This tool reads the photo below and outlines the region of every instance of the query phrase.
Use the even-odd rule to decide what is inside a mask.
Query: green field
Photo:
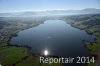
[[[9,42],[12,36],[16,36],[16,33],[22,30],[30,28],[38,25],[44,22],[44,19],[42,18],[30,18],[29,20],[29,18],[14,17],[15,18],[11,17],[0,17],[0,25],[3,25],[1,26],[0,27],[0,35],[1,33],[0,40],[0,64],[3,66],[39,66],[40,64],[39,57],[42,55],[33,55],[31,52],[30,54],[29,47],[25,46],[14,46],[9,44]],[[50,66],[61,66],[61,64],[57,64],[59,63],[55,64],[51,64]],[[41,64],[41,66],[45,66],[49,64]],[[28,22],[27,20],[28,19]]]
[[[96,57],[94,65],[93,63],[87,65],[90,66],[95,66],[100,65],[99,61],[100,63],[100,15],[99,14],[97,15],[98,14],[93,15],[85,15],[75,16],[69,17],[70,22],[67,22],[67,18],[63,18],[63,20],[64,20],[68,23],[74,27],[81,29],[86,31],[87,33],[92,34],[96,36],[96,38],[95,42],[92,43],[88,41],[85,41],[83,42],[88,49],[91,54],[91,56],[96,56],[95,59]]]
[[[88,15],[66,16],[62,16],[54,17],[56,16],[49,17],[45,17],[33,18],[33,17],[29,19],[29,18],[13,17],[0,17],[0,25],[3,25],[1,26],[0,27],[0,64],[4,66],[14,66],[12,65],[17,66],[40,66],[38,65],[43,66],[62,66],[62,64],[61,63],[53,64],[49,65],[51,64],[45,64],[41,63],[40,65],[39,59],[40,55],[36,54],[34,56],[31,52],[30,54],[29,48],[28,48],[24,46],[11,46],[9,43],[9,42],[11,38],[11,37],[16,36],[16,33],[22,30],[30,28],[38,25],[42,23],[46,20],[51,19],[57,19],[66,21],[66,23],[70,24],[72,26],[80,29],[85,30],[90,34],[94,34],[96,37],[96,38],[95,42],[91,43],[92,42],[86,41],[84,39],[84,44],[88,49],[91,54],[91,56],[96,56],[96,62],[93,64],[88,64],[88,66],[95,66],[100,63],[97,62],[100,62],[100,58],[99,60],[100,54],[100,16],[99,14],[95,14],[93,15]]]

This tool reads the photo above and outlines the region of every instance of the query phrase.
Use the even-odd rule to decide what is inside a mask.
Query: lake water
[[[18,35],[18,36],[12,38],[10,42],[12,44],[21,46],[19,45],[29,45],[27,46],[31,47],[31,52],[34,53],[38,53],[43,54],[43,52],[46,48],[48,50],[50,55],[53,55],[65,57],[73,57],[82,56],[86,56],[88,55],[88,51],[86,47],[84,47],[84,45],[82,41],[83,40],[94,41],[94,36],[92,35],[87,34],[84,30],[82,30],[75,28],[71,26],[65,22],[61,20],[48,20],[43,23],[45,24],[41,24],[35,27],[24,30],[19,32]]]

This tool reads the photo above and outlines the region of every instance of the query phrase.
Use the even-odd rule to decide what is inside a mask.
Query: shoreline
[[[10,44],[10,42],[13,36],[14,37],[18,36],[18,33],[21,31],[32,28],[33,27],[34,27],[36,26],[32,26],[28,28],[26,28],[19,30],[12,35],[11,36],[8,41],[7,44],[7,46],[12,46],[21,47],[25,47],[29,49],[30,51],[31,49],[32,48],[27,45],[20,45],[22,46]],[[73,27],[78,29],[83,30],[88,34],[90,35],[94,35],[95,36],[93,33],[84,29],[79,28],[76,26],[72,24],[70,24],[65,21],[66,23]],[[98,37],[94,38],[94,42],[98,39],[96,38]],[[43,23],[45,21],[44,19]],[[83,39],[82,41],[84,41]],[[58,20],[59,20],[59,19],[58,18]],[[63,19],[63,21],[64,21],[64,20]],[[40,24],[39,23],[39,25],[40,25]],[[84,45],[84,42],[83,43]],[[93,43],[93,42],[92,41],[92,43]],[[86,46],[85,45],[85,47],[86,47]]]
[[[98,55],[99,51],[97,54],[93,53],[94,52],[90,49],[89,48],[87,45],[89,45],[85,43],[86,41],[87,40],[83,40],[83,43],[84,45],[88,50],[92,58],[93,55],[95,58],[95,63],[93,64],[98,65],[100,60],[100,55]],[[82,30],[86,31],[86,33],[90,34],[88,35],[93,35],[95,36],[94,41],[95,42],[90,42],[88,41],[92,47],[93,43],[96,43],[97,39],[98,41],[98,36],[95,35],[96,34],[84,28],[81,28],[73,24],[70,24],[71,26],[79,29]],[[92,64],[89,65],[88,63],[87,66],[90,66]],[[69,24],[69,23],[68,22],[68,24]],[[99,59],[98,60],[98,58],[99,58]]]
[[[19,46],[20,45],[14,45],[10,43],[11,39],[14,37],[18,36],[18,33],[21,31],[29,29],[37,26],[43,23],[41,21],[41,23],[34,25],[34,24],[29,27],[29,26],[25,28],[23,28],[14,32],[9,38],[7,42],[7,46],[11,46],[22,47],[28,48],[29,52],[31,52],[32,55],[36,53],[33,53],[30,51],[31,49],[32,48],[27,45],[23,45]],[[44,24],[44,21],[43,22]],[[38,53],[37,52],[37,54],[38,54]]]
[[[25,48],[28,48],[29,51],[29,53],[31,49],[32,48],[26,45],[19,46],[19,45],[12,45],[12,44],[10,44],[11,38],[15,36],[18,36],[18,32],[28,29],[36,26],[31,26],[30,27],[29,26],[25,28],[21,29],[17,31],[15,31],[16,32],[9,37],[9,40],[7,41],[7,46],[25,47]],[[86,31],[86,33],[88,33],[89,35],[95,35],[96,37],[94,40],[95,43],[97,39],[97,36],[93,33],[85,29],[82,29],[78,27],[77,26],[75,27],[75,25],[71,24],[68,23],[71,26],[75,28]],[[87,46],[85,46],[88,49],[88,47]],[[92,52],[89,50],[89,52]],[[32,53],[32,56],[34,53]],[[92,53],[91,56],[92,56]],[[67,23],[66,21],[65,21]],[[84,42],[83,43],[84,44]],[[64,20],[63,21],[64,21]],[[40,24],[41,24],[41,23]],[[90,33],[89,33],[90,32]],[[86,44],[85,44],[86,45]]]

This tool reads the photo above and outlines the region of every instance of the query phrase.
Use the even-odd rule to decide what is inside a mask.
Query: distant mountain
[[[57,10],[43,11],[37,11],[39,12],[31,11],[21,12],[7,13],[0,13],[0,17],[28,17],[31,16],[29,17],[33,16],[37,16],[44,15],[42,16],[49,15],[74,15],[87,14],[100,14],[100,9],[90,8],[86,8],[88,9],[78,10]]]
[[[80,11],[80,13],[87,14],[98,14],[99,13],[100,15],[100,9],[90,8],[86,8],[88,9],[84,9]]]
[[[35,12],[14,12],[12,13],[0,13],[0,17],[19,17],[20,16],[21,17],[25,17],[37,15]]]

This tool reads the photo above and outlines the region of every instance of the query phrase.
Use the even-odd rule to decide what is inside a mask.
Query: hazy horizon
[[[98,0],[74,0],[76,1],[70,0],[0,0],[0,12],[16,12],[31,11],[41,11],[56,10],[80,10],[88,8],[93,8],[100,9],[100,1]]]

